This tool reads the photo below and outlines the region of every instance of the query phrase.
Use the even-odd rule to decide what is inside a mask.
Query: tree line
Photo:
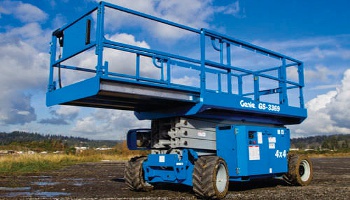
[[[45,135],[37,133],[33,133],[18,131],[13,132],[9,133],[4,132],[0,132],[0,149],[21,150],[44,151],[63,151],[70,148],[75,147],[82,147],[82,146],[91,148],[104,147],[113,147],[122,141],[104,140],[90,140],[86,138],[69,136],[55,135],[49,134]]]
[[[86,138],[69,136],[55,135],[49,134],[45,135],[37,133],[32,133],[19,131],[15,131],[10,133],[0,132],[0,149],[22,150],[24,149],[36,151],[44,150],[45,151],[61,151],[68,148],[85,146],[90,148],[105,147],[114,147],[122,143],[124,141],[110,140],[90,140]],[[324,150],[350,150],[350,135],[330,135],[328,136],[316,136],[301,138],[291,138],[291,148],[305,149]]]
[[[346,135],[336,134],[338,135],[320,136],[315,136],[303,138],[295,138],[291,139],[291,147],[294,148],[304,149],[325,150],[346,150],[350,149],[350,135]]]

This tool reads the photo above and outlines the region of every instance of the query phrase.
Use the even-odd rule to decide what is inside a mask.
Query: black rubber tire
[[[291,154],[289,155],[288,156],[288,173],[284,176],[287,182],[288,182],[293,185],[298,186],[305,186],[310,184],[313,178],[313,168],[311,160],[305,155]]]
[[[143,167],[142,168],[143,162],[148,158],[146,157],[135,157],[131,159],[130,160],[130,161],[126,163],[124,176],[125,182],[129,189],[135,191],[149,191],[153,189],[153,186],[145,181]]]
[[[221,199],[225,197],[228,191],[229,183],[229,178],[227,166],[226,162],[222,158],[215,156],[202,156],[195,162],[195,166],[193,174],[193,190],[199,198],[212,199]]]

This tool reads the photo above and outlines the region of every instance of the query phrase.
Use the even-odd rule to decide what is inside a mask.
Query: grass
[[[333,157],[350,157],[350,152],[331,152],[329,153],[312,153],[308,154],[309,157],[314,158],[318,158]]]
[[[331,157],[350,157],[350,150],[348,149],[344,149],[346,150],[330,151],[295,151],[295,153],[307,155],[312,158],[316,158]]]
[[[57,154],[30,154],[10,155],[0,156],[0,175],[16,175],[30,173],[38,173],[46,171],[56,170],[64,167],[81,163],[92,162],[99,162],[103,160],[119,160],[126,161],[133,157],[141,154],[146,155],[150,152],[146,151],[121,152],[117,151],[102,151],[87,150],[80,154],[75,155]],[[297,152],[299,153],[306,154],[310,157],[350,157],[350,152],[326,152],[319,153],[313,152]]]
[[[76,155],[56,154],[32,154],[12,155],[0,156],[0,175],[15,175],[29,173],[37,173],[47,171],[56,170],[64,167],[81,163],[90,162],[98,162],[102,160],[127,160],[136,155],[119,155],[108,154],[96,152],[87,152],[85,153]]]
[[[119,144],[114,148],[110,150],[104,151],[97,151],[92,149],[86,150],[81,153],[73,154],[28,154],[10,155],[6,155],[0,156],[0,175],[16,175],[28,173],[38,173],[46,171],[56,170],[64,167],[81,163],[92,162],[99,162],[103,160],[121,160],[126,161],[133,157],[140,155],[147,155],[150,151],[134,151],[128,150],[125,140],[123,143]]]

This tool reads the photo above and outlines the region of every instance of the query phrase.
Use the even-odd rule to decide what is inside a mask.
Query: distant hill
[[[55,135],[45,135],[37,133],[32,133],[17,131],[15,131],[10,133],[0,132],[0,146],[6,146],[10,145],[15,146],[24,146],[47,145],[45,146],[54,145],[64,145],[64,147],[81,147],[81,146],[93,148],[102,147],[114,147],[118,144],[122,142],[117,140],[90,140],[86,138],[78,137]],[[291,139],[291,148],[307,149],[322,150],[333,150],[350,149],[350,135],[331,135],[329,136],[317,136],[302,138],[295,138]]]
[[[0,145],[13,145],[18,144],[18,145],[26,143],[36,142],[53,141],[58,141],[66,146],[72,147],[79,146],[84,146],[92,148],[103,147],[114,147],[116,144],[121,142],[122,141],[112,140],[90,140],[85,138],[79,137],[66,136],[56,135],[45,135],[37,133],[32,133],[17,131],[15,131],[10,133],[0,132]]]
[[[325,150],[333,150],[350,149],[350,135],[332,135],[328,136],[317,136],[302,138],[295,138],[291,139],[291,147],[294,148],[304,149]]]

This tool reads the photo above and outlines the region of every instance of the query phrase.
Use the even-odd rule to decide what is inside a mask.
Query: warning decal
[[[269,145],[269,149],[275,149],[276,137],[268,137]]]
[[[253,145],[249,146],[249,160],[260,160],[260,151],[259,146],[256,145],[252,146]]]

